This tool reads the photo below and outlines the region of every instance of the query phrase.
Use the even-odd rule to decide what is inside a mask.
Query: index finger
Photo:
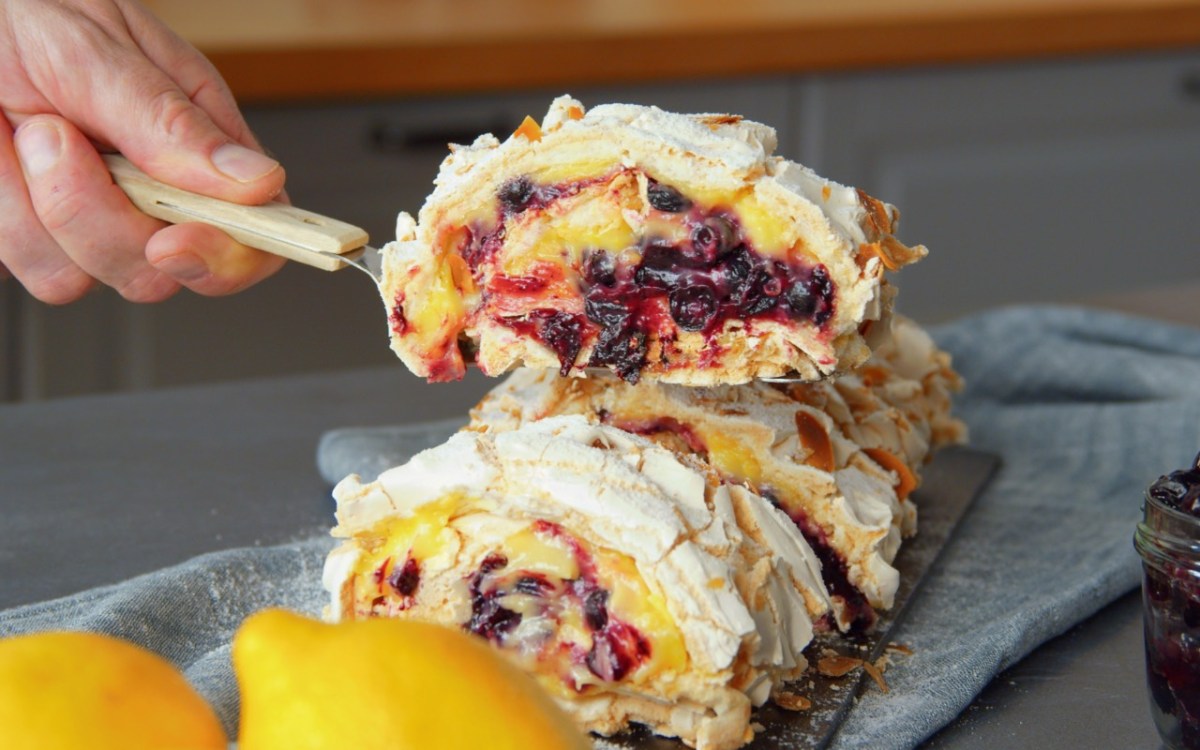
[[[131,37],[150,61],[157,65],[193,102],[207,113],[214,123],[231,138],[242,145],[260,150],[261,146],[246,122],[230,89],[217,69],[202,53],[164,24],[140,4],[119,0],[117,4],[126,21]]]

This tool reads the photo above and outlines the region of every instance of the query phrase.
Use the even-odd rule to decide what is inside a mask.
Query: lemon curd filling
[[[400,325],[404,334],[419,342],[422,356],[430,360],[442,360],[454,344],[466,318],[462,287],[455,281],[454,267],[450,257],[443,257],[441,261],[427,272],[427,284],[419,304],[405,304],[402,299],[395,304],[399,314],[393,313],[393,319],[403,321]]]
[[[421,506],[412,515],[387,519],[357,539],[361,551],[354,569],[354,601],[367,604],[366,608],[368,614],[387,614],[398,607],[405,608],[406,600],[415,594],[416,587],[406,593],[409,583],[400,581],[407,566],[411,577],[414,565],[418,570],[422,563],[456,551],[458,547],[458,536],[449,526],[449,521],[470,500],[464,493],[452,493],[436,501]]]
[[[708,459],[719,472],[737,483],[745,482],[756,486],[762,482],[762,467],[754,452],[741,441],[716,430],[705,430],[700,432],[708,452]]]
[[[461,579],[450,586],[470,599],[455,610],[470,615],[461,627],[511,652],[533,672],[544,674],[553,690],[566,695],[590,690],[589,686],[622,681],[640,682],[686,671],[689,664],[686,646],[662,593],[649,585],[630,556],[590,545],[550,521],[519,522],[491,517],[476,498],[454,492],[404,517],[386,520],[357,539],[361,552],[355,567],[355,598],[358,616],[397,616],[439,620],[438,601],[423,602],[420,597],[428,579],[450,575]],[[482,552],[465,546],[464,539],[485,529],[494,529],[495,539],[481,538]]]
[[[649,638],[654,647],[648,660],[642,668],[646,677],[665,672],[682,672],[689,664],[685,643],[661,593],[652,591],[638,571],[635,562],[628,556],[605,550],[598,550],[594,553],[600,581],[611,593],[609,600],[610,610],[625,618]]]

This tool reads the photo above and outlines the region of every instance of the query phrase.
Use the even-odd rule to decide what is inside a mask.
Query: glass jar
[[[1143,597],[1146,665],[1152,715],[1165,745],[1172,750],[1200,750],[1200,518],[1171,507],[1148,491],[1143,508],[1144,516],[1134,534],[1134,544],[1143,561]]]

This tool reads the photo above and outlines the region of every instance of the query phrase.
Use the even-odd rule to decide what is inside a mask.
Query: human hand
[[[207,59],[168,29],[135,0],[4,0],[0,15],[0,275],[8,271],[37,299],[56,304],[74,301],[98,282],[112,287],[130,301],[162,301],[184,286],[204,295],[235,293],[277,271],[284,260],[239,244],[220,231],[202,224],[167,225],[138,211],[112,181],[98,150],[118,150],[154,178],[181,188],[239,203],[261,203],[281,195],[285,173],[277,162],[263,154],[220,75]]]

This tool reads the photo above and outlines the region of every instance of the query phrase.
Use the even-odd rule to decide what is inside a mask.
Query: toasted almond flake
[[[856,188],[855,190],[861,203],[866,210],[866,216],[864,220],[865,227],[875,231],[867,233],[869,234],[889,235],[892,229],[891,218],[885,204],[881,201]]]
[[[886,368],[876,365],[864,365],[856,371],[867,387],[872,387],[886,382],[889,377],[889,372]]]
[[[888,643],[886,647],[887,651],[894,651],[906,655],[911,655],[914,653],[912,649],[905,644],[895,643]]]
[[[775,695],[773,699],[776,705],[785,710],[792,711],[802,711],[810,709],[813,706],[811,700],[799,694],[791,692],[785,691]]]
[[[532,142],[540,141],[542,136],[542,132],[540,127],[537,122],[527,115],[522,122],[514,132],[512,137],[521,136]]]
[[[869,662],[863,662],[862,667],[884,693],[890,692],[883,675],[882,671],[875,665]]]
[[[810,383],[787,383],[774,386],[779,390],[785,393],[794,400],[820,410],[825,408],[828,398],[826,392]]]
[[[902,500],[908,497],[917,486],[917,480],[907,465],[899,458],[887,450],[880,448],[864,448],[863,452],[884,469],[896,473],[899,479],[896,491],[898,498]]]
[[[863,660],[857,658],[838,655],[823,657],[817,664],[818,673],[828,677],[841,677],[864,665]]]
[[[736,124],[742,121],[743,117],[736,115],[711,115],[706,117],[701,118],[701,122],[713,129],[719,126]]]
[[[808,453],[806,460],[807,464],[823,471],[832,473],[836,467],[832,444],[829,436],[821,422],[808,411],[801,409],[796,412],[794,418],[800,442]]]
[[[879,242],[860,244],[856,255],[856,259],[860,267],[865,266],[867,261],[873,257],[878,257],[886,269],[890,271],[894,271],[899,270],[900,266],[883,247]]]
[[[922,246],[918,245],[911,247],[905,245],[893,236],[887,235],[881,239],[881,244],[889,259],[899,267],[906,266],[921,259],[927,254],[927,250]]]

